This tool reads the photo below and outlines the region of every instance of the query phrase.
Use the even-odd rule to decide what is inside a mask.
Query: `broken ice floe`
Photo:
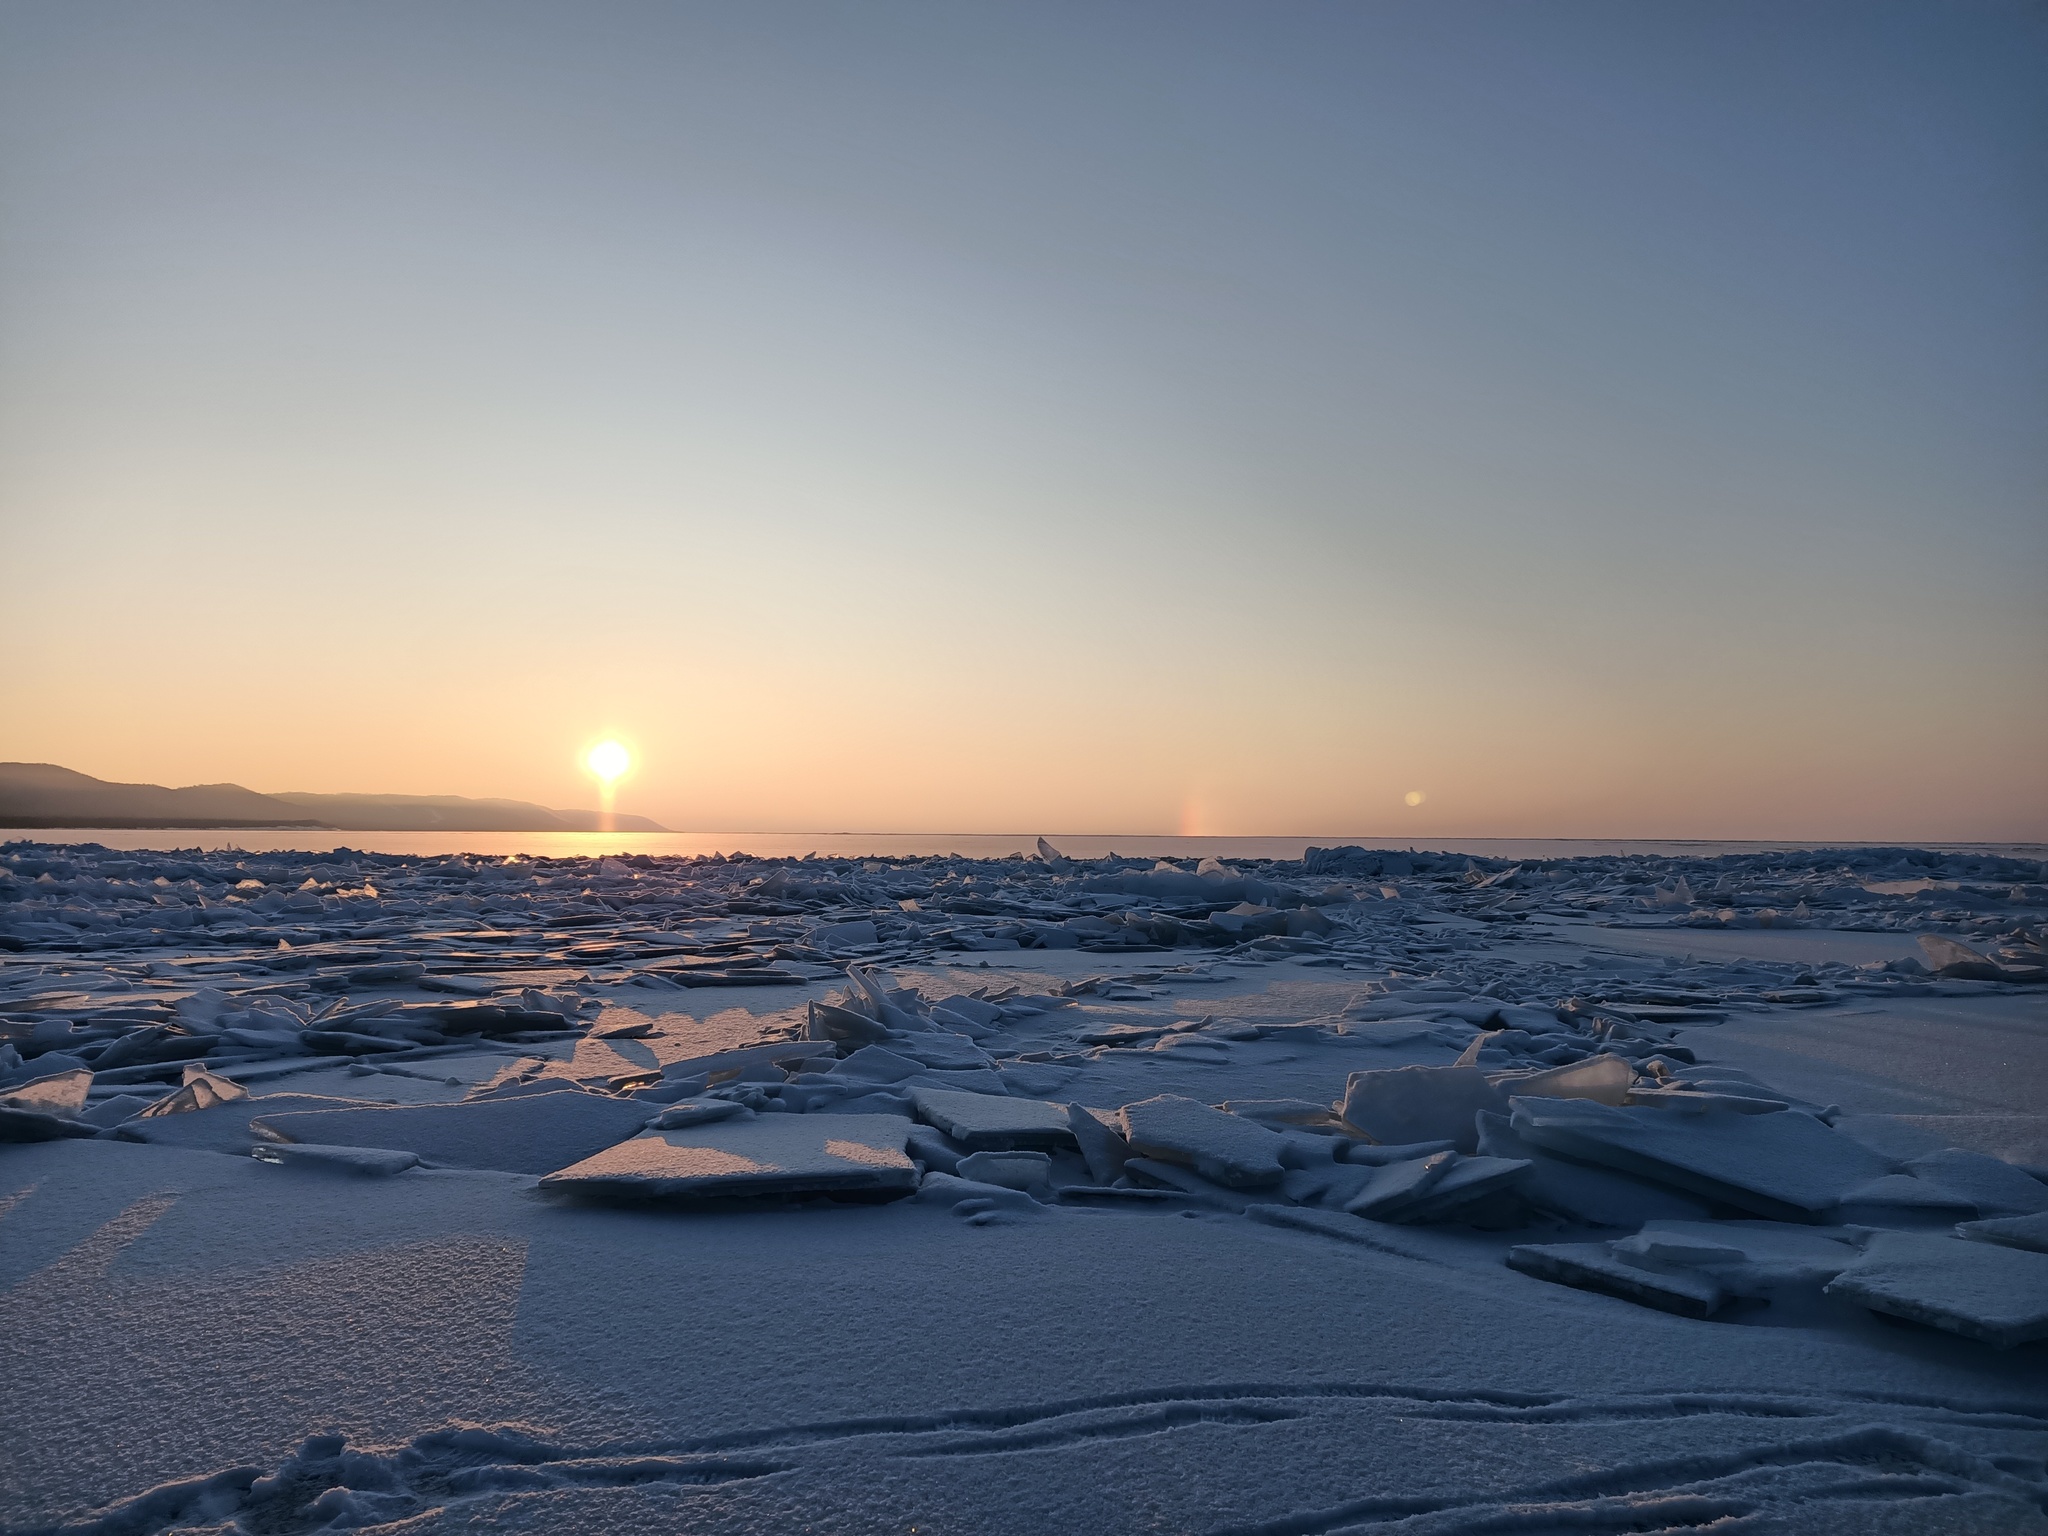
[[[1257,1123],[1183,1097],[1166,1095],[1123,1106],[1121,1117],[1124,1139],[1131,1149],[1142,1156],[1190,1168],[1206,1180],[1232,1188],[1253,1188],[1279,1183],[1284,1172],[1278,1156],[1284,1139]]]
[[[1851,1191],[1895,1169],[1889,1160],[1809,1116],[1790,1111],[1759,1115],[1714,1108],[1697,1111],[1659,1107],[1618,1108],[1589,1100],[1515,1098],[1510,1128],[1525,1140],[1561,1156],[1639,1176],[1757,1216],[1778,1220],[1818,1221],[1834,1210]]]
[[[535,1175],[565,1194],[697,1204],[810,1196],[893,1197],[917,1187],[976,1224],[1070,1210],[1239,1212],[1333,1236],[1439,1224],[1504,1233],[1531,1272],[1722,1318],[1766,1297],[1754,1219],[1800,1224],[1831,1258],[1855,1228],[2031,1253],[2048,1188],[2018,1163],[2048,1162],[2035,1116],[1850,1116],[1698,1055],[1721,1022],[1907,996],[2040,996],[2045,872],[2024,860],[1891,849],[1684,859],[1630,857],[1508,862],[1385,850],[1314,849],[1304,861],[1069,860],[1046,843],[1028,860],[488,859],[370,855],[141,854],[14,843],[0,864],[0,1139],[97,1137],[372,1172],[421,1163]],[[1917,936],[1919,954],[1860,964],[1500,951],[1557,923],[1734,929],[1809,926]],[[676,1047],[661,1010],[714,988],[790,989],[790,1005],[723,1049]],[[1357,979],[1310,1012],[1173,1011],[1181,989],[1241,994],[1270,966],[1293,978]],[[1904,1294],[1913,1266],[1879,1243],[1857,1288]],[[643,987],[624,1022],[603,1007],[620,985]],[[1044,950],[1037,974],[978,967]],[[1727,1229],[1716,1242],[1669,1234],[1686,1223]],[[1920,1321],[1964,1303],[1922,1299]]]
[[[911,1101],[918,1117],[970,1149],[1000,1151],[1069,1146],[1076,1140],[1065,1107],[1056,1104],[945,1089],[922,1087],[912,1090]]]
[[[311,1167],[372,1177],[388,1177],[418,1165],[421,1159],[413,1152],[381,1148],[327,1145],[308,1143],[260,1143],[252,1148],[252,1155],[259,1161],[281,1165]]]
[[[1880,1231],[1870,1234],[1860,1258],[1829,1285],[1828,1293],[1861,1303],[1870,1310],[1911,1320],[2003,1348],[2048,1338],[2048,1255],[1996,1243],[1973,1242],[1938,1234]]]
[[[542,1188],[589,1198],[630,1201],[724,1201],[779,1196],[891,1199],[914,1191],[917,1171],[904,1150],[911,1122],[891,1115],[818,1115],[752,1117],[671,1131],[649,1131],[543,1177]]]
[[[1774,1289],[1807,1286],[1817,1289],[1857,1261],[1858,1251],[1849,1235],[1805,1227],[1754,1221],[1698,1222],[1653,1220],[1630,1238],[1597,1243],[1517,1246],[1508,1255],[1509,1266],[1544,1279],[1619,1296],[1657,1309],[1707,1319],[1738,1297],[1765,1300]]]
[[[386,1148],[407,1152],[430,1164],[539,1175],[553,1172],[635,1134],[651,1116],[648,1106],[567,1089],[508,1099],[486,1099],[457,1103],[299,1110],[257,1116],[252,1128],[276,1141]]]

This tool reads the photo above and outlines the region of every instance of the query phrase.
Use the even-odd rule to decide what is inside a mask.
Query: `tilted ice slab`
[[[1919,1180],[1931,1182],[1967,1197],[1982,1217],[2029,1215],[2048,1212],[2048,1186],[2001,1159],[1952,1147],[1911,1159],[1905,1169]]]
[[[1922,1233],[1873,1232],[1861,1258],[1828,1287],[1829,1294],[1856,1300],[1871,1310],[1909,1319],[2003,1348],[2048,1338],[2048,1255],[2019,1248]]]
[[[1834,1278],[1859,1258],[1852,1241],[1801,1225],[1745,1221],[1715,1222],[1655,1221],[1630,1238],[1601,1243],[1516,1246],[1507,1256],[1508,1266],[1538,1278],[1614,1296],[1660,1310],[1701,1319],[1711,1317],[1734,1297],[1761,1297],[1789,1285],[1809,1289]]]
[[[92,1082],[92,1071],[79,1068],[51,1073],[8,1088],[0,1096],[0,1105],[21,1110],[75,1118],[83,1111]]]
[[[279,1116],[299,1112],[375,1109],[389,1107],[369,1101],[303,1093],[287,1092],[226,1101],[182,1114],[128,1119],[113,1132],[118,1140],[242,1155],[248,1153],[255,1142],[268,1139],[251,1125],[257,1116]]]
[[[416,1153],[422,1161],[434,1164],[532,1174],[549,1173],[634,1135],[649,1119],[649,1105],[566,1089],[556,1092],[454,1103],[290,1112],[257,1116],[250,1124],[282,1141],[396,1149]]]
[[[913,1192],[918,1171],[905,1152],[913,1122],[893,1115],[772,1114],[681,1130],[647,1132],[542,1178],[542,1188],[609,1200],[717,1200],[797,1195],[829,1195],[892,1199]]]
[[[1481,1114],[1479,1121],[1479,1150],[1482,1155],[1524,1160],[1531,1164],[1518,1189],[1527,1200],[1545,1210],[1588,1225],[1619,1228],[1636,1227],[1649,1220],[1703,1218],[1709,1213],[1706,1204],[1695,1196],[1648,1179],[1554,1155],[1514,1132],[1507,1115]]]
[[[1205,1178],[1232,1188],[1260,1187],[1280,1183],[1284,1172],[1278,1156],[1285,1143],[1280,1135],[1256,1123],[1184,1097],[1164,1095],[1122,1107],[1121,1118],[1126,1139],[1133,1150],[1143,1156],[1189,1167]]]
[[[1346,1164],[1287,1173],[1281,1189],[1289,1198],[1338,1206],[1350,1214],[1379,1221],[1417,1224],[1452,1219],[1466,1208],[1516,1186],[1530,1165],[1524,1161],[1489,1157],[1467,1157],[1449,1150],[1374,1166],[1356,1167]]]
[[[973,1150],[1047,1149],[1074,1146],[1075,1139],[1065,1107],[1047,1102],[1011,1098],[1006,1096],[919,1086],[911,1090],[911,1100],[917,1117]]]
[[[1957,1236],[1975,1241],[1997,1244],[2048,1254],[2048,1213],[1989,1219],[1960,1223],[1956,1229]]]
[[[1642,1176],[1772,1220],[1813,1222],[1825,1218],[1848,1192],[1895,1170],[1892,1161],[1807,1115],[1788,1111],[1762,1115],[1720,1111],[1690,1113],[1658,1108],[1617,1108],[1586,1100],[1516,1099],[1512,1101],[1511,1129],[1526,1140],[1560,1155]]]
[[[273,1164],[298,1165],[371,1177],[388,1177],[417,1165],[420,1159],[413,1153],[392,1149],[296,1143],[263,1143],[251,1149],[256,1160]]]
[[[1711,1318],[1725,1303],[1728,1295],[1718,1280],[1702,1271],[1659,1261],[1632,1261],[1617,1256],[1608,1242],[1572,1244],[1521,1245],[1510,1249],[1505,1262],[1512,1268],[1542,1280],[1610,1295],[1654,1309],[1697,1319]]]
[[[1509,1100],[1479,1066],[1418,1066],[1360,1071],[1349,1074],[1341,1118],[1379,1143],[1396,1144],[1448,1139],[1460,1153],[1477,1152],[1476,1116],[1482,1112],[1506,1112]]]

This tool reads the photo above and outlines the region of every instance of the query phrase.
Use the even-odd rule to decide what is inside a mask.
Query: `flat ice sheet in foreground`
[[[896,1199],[915,1190],[917,1171],[904,1149],[913,1125],[907,1118],[890,1115],[774,1114],[681,1130],[649,1132],[545,1177],[541,1187],[601,1198],[632,1200],[668,1199],[711,1200],[779,1195],[844,1194]]]
[[[1689,1113],[1666,1108],[1616,1108],[1586,1100],[1514,1098],[1511,1129],[1540,1148],[1652,1179],[1773,1220],[1814,1221],[1835,1208],[1849,1191],[1894,1171],[1891,1160],[1807,1115],[1789,1110],[1761,1115],[1716,1111]]]
[[[556,1092],[454,1103],[303,1111],[256,1116],[250,1124],[284,1141],[408,1150],[430,1164],[545,1175],[635,1134],[649,1119],[650,1105],[566,1089]]]
[[[1872,1235],[1860,1260],[1842,1273],[1828,1288],[1830,1294],[1846,1296],[1875,1311],[1905,1318],[2002,1347],[2048,1338],[2048,1255],[1995,1244],[1921,1233],[1877,1232]]]

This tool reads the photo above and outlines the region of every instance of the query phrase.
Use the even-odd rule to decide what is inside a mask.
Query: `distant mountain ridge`
[[[537,804],[497,798],[282,792],[266,797],[342,830],[501,831],[600,831],[600,811],[550,809]],[[653,832],[669,830],[646,818],[615,813],[611,830]]]
[[[556,810],[528,802],[448,796],[286,793],[268,796],[230,783],[177,788],[105,781],[53,764],[0,763],[0,826],[15,828],[222,829],[293,828],[345,831],[527,832],[600,830],[601,812]],[[659,832],[668,830],[647,818],[622,814],[613,816],[611,831]]]

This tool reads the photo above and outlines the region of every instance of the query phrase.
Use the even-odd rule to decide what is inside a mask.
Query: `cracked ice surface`
[[[2043,1214],[2048,1208],[2041,864],[1899,849],[1523,862],[1359,849],[1200,867],[1113,859],[573,859],[136,853],[15,842],[0,850],[0,1278],[8,1290],[0,1528],[123,1531],[785,1529],[1459,1531],[1483,1527],[2047,1530]]]

